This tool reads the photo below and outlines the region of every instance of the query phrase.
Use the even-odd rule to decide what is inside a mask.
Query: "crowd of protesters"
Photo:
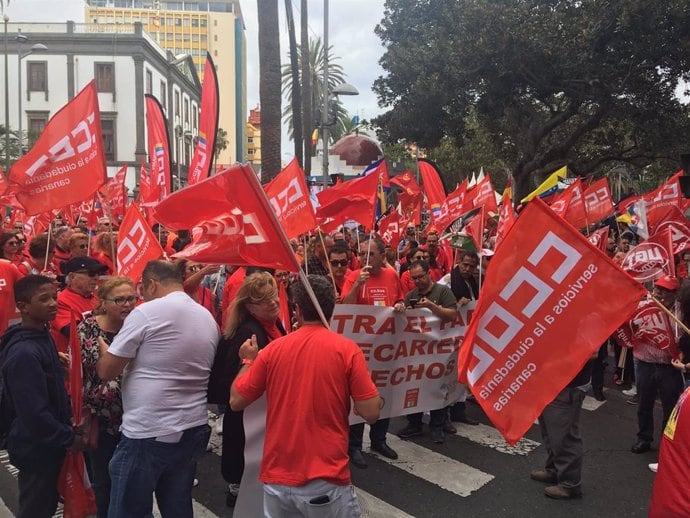
[[[170,257],[189,243],[189,232],[174,233],[157,224],[154,228],[167,257],[148,263],[139,285],[116,275],[117,229],[105,218],[91,231],[81,222],[73,228],[56,219],[50,233],[35,234],[28,243],[21,222],[0,236],[0,320],[3,386],[16,414],[8,436],[9,459],[19,470],[19,517],[51,517],[58,503],[57,482],[61,464],[69,449],[85,450],[99,517],[150,516],[154,493],[162,516],[190,516],[196,463],[209,443],[208,407],[214,404],[223,445],[219,473],[228,484],[227,505],[235,506],[244,469],[243,409],[265,392],[268,397],[267,437],[260,479],[265,483],[265,516],[282,516],[280,509],[311,516],[306,509],[321,506],[324,516],[358,516],[358,505],[350,489],[349,465],[368,467],[362,451],[364,424],[347,426],[351,398],[356,411],[370,424],[371,450],[393,460],[399,454],[386,443],[389,419],[378,419],[378,395],[367,373],[363,356],[356,344],[325,329],[297,274],[252,266],[208,265]],[[390,306],[397,312],[424,307],[442,319],[453,320],[456,309],[479,298],[482,274],[491,262],[493,242],[488,228],[481,250],[473,251],[450,247],[445,235],[410,225],[397,246],[387,246],[375,232],[345,227],[336,232],[293,241],[294,252],[329,319],[336,303]],[[690,369],[690,338],[681,336],[679,358],[652,346],[635,348],[631,353],[611,339],[544,411],[540,423],[548,455],[545,468],[531,472],[532,479],[547,483],[546,496],[561,499],[580,497],[583,448],[579,432],[579,412],[586,389],[603,401],[604,374],[611,347],[616,365],[613,381],[638,405],[638,433],[631,452],[649,451],[655,436],[668,422],[684,386],[683,373]],[[683,321],[690,324],[690,289],[685,287],[690,253],[677,255],[677,278],[662,277],[654,283],[653,294]],[[63,374],[75,328],[81,349],[85,418],[73,424]],[[438,444],[457,431],[454,423],[477,424],[467,406],[468,393],[463,386],[460,399],[449,407],[432,410],[429,428],[432,440]],[[635,242],[635,234],[614,228],[605,253],[619,263]],[[421,414],[412,414],[398,434],[403,440],[425,433]],[[654,427],[653,406],[658,395],[663,405],[663,423]],[[312,415],[312,398],[318,397],[325,408]]]

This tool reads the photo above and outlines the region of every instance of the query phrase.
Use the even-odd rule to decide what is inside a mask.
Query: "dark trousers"
[[[430,421],[429,426],[432,428],[442,428],[447,419],[447,415],[448,411],[446,407],[441,409],[431,410],[430,413]],[[406,416],[409,423],[414,426],[422,427],[422,423],[423,413],[421,412],[419,413],[409,414]]]
[[[66,452],[61,455],[44,459],[37,466],[26,467],[20,470],[18,476],[19,502],[19,512],[16,518],[51,518],[57,509],[58,499],[57,483]]]
[[[97,449],[86,451],[91,467],[91,480],[95,496],[98,518],[107,518],[110,499],[110,495],[111,483],[109,471],[109,463],[114,453],[120,438],[119,432],[116,436],[109,434],[104,428],[99,431],[98,445]]]
[[[639,400],[638,405],[638,440],[651,443],[653,439],[654,424],[653,419],[654,406],[657,395],[661,398],[663,418],[662,431],[683,389],[683,381],[681,373],[669,364],[656,364],[638,361],[637,370],[637,391]]]
[[[608,353],[608,340],[600,348],[597,357],[593,363],[592,368],[592,374],[591,381],[593,390],[603,390],[604,384],[604,375],[606,364],[605,360],[606,360]]]
[[[579,420],[581,408],[585,395],[583,391],[573,387],[565,387],[554,400],[545,407],[539,419],[542,436],[547,453],[545,468],[550,474],[555,474],[559,485],[572,489],[579,489],[581,482],[581,476],[583,453],[583,446],[579,428]]]
[[[381,419],[374,423],[370,428],[370,439],[372,444],[376,444],[385,442],[389,426],[389,419]],[[350,426],[349,431],[349,451],[361,450],[363,443],[364,423],[361,423]]]

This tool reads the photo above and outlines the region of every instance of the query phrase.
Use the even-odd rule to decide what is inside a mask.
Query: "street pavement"
[[[584,442],[583,498],[570,501],[554,501],[543,496],[544,485],[529,479],[530,469],[543,467],[545,453],[538,425],[534,425],[514,449],[507,445],[476,404],[468,402],[468,413],[482,422],[479,426],[457,424],[458,432],[439,445],[432,442],[427,429],[425,435],[404,442],[392,434],[406,425],[405,417],[391,420],[389,444],[400,453],[398,461],[391,461],[369,452],[365,443],[365,455],[369,463],[368,469],[352,468],[352,476],[366,517],[377,518],[449,518],[458,516],[491,517],[596,517],[601,516],[646,517],[653,476],[646,465],[657,460],[656,442],[653,451],[640,455],[630,453],[636,431],[636,407],[627,403],[618,387],[610,387],[605,390],[607,401],[600,403],[588,395],[581,416],[581,430]],[[225,505],[225,485],[220,475],[220,437],[214,433],[212,440],[213,449],[200,461],[198,468],[199,486],[193,490],[195,517],[232,517],[232,510]],[[6,452],[0,452],[0,517],[11,516],[16,509],[16,471],[9,463]],[[660,411],[657,407],[656,422],[660,428]]]

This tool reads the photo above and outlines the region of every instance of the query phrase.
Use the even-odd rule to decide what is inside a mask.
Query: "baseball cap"
[[[67,274],[79,271],[85,271],[99,273],[105,273],[108,268],[106,265],[90,257],[76,257],[68,260],[62,263],[62,271],[66,276]]]
[[[663,276],[654,283],[654,285],[668,290],[673,291],[680,289],[680,284],[677,278],[668,276]]]

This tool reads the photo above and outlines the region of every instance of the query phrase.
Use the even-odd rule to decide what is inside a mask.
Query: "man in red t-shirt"
[[[399,278],[395,270],[391,268],[384,267],[385,253],[385,245],[381,239],[372,239],[364,242],[360,245],[360,259],[365,266],[360,269],[352,271],[347,275],[342,289],[343,303],[348,304],[361,304],[377,306],[393,306],[398,311],[404,311],[404,292]],[[398,458],[398,454],[386,443],[386,437],[389,425],[389,419],[383,419],[373,424],[370,429],[371,449],[388,458],[394,460]],[[367,463],[362,453],[364,424],[357,424],[350,427],[350,458],[352,463],[359,468],[367,468]]]
[[[649,513],[649,518],[678,518],[687,517],[690,509],[690,494],[687,490],[687,483],[690,476],[690,408],[684,408],[687,403],[690,390],[686,389],[679,399],[667,422],[662,439],[659,458],[658,470],[654,483]]]
[[[351,481],[348,460],[348,420],[351,398],[356,413],[370,423],[376,422],[380,411],[380,396],[370,377],[362,351],[354,342],[333,332],[323,324],[303,284],[295,283],[293,292],[299,329],[272,342],[259,353],[255,335],[242,345],[239,352],[242,367],[232,386],[230,400],[232,410],[241,411],[265,392],[267,403],[265,441],[259,479],[264,483],[264,513],[268,516],[310,516],[316,505],[327,516],[358,516],[361,512]],[[320,303],[326,318],[330,320],[335,303],[334,290],[328,278],[310,274],[309,282]]]
[[[4,333],[10,325],[21,321],[21,316],[17,310],[13,291],[15,282],[23,277],[14,264],[4,259],[0,259],[0,334]]]

